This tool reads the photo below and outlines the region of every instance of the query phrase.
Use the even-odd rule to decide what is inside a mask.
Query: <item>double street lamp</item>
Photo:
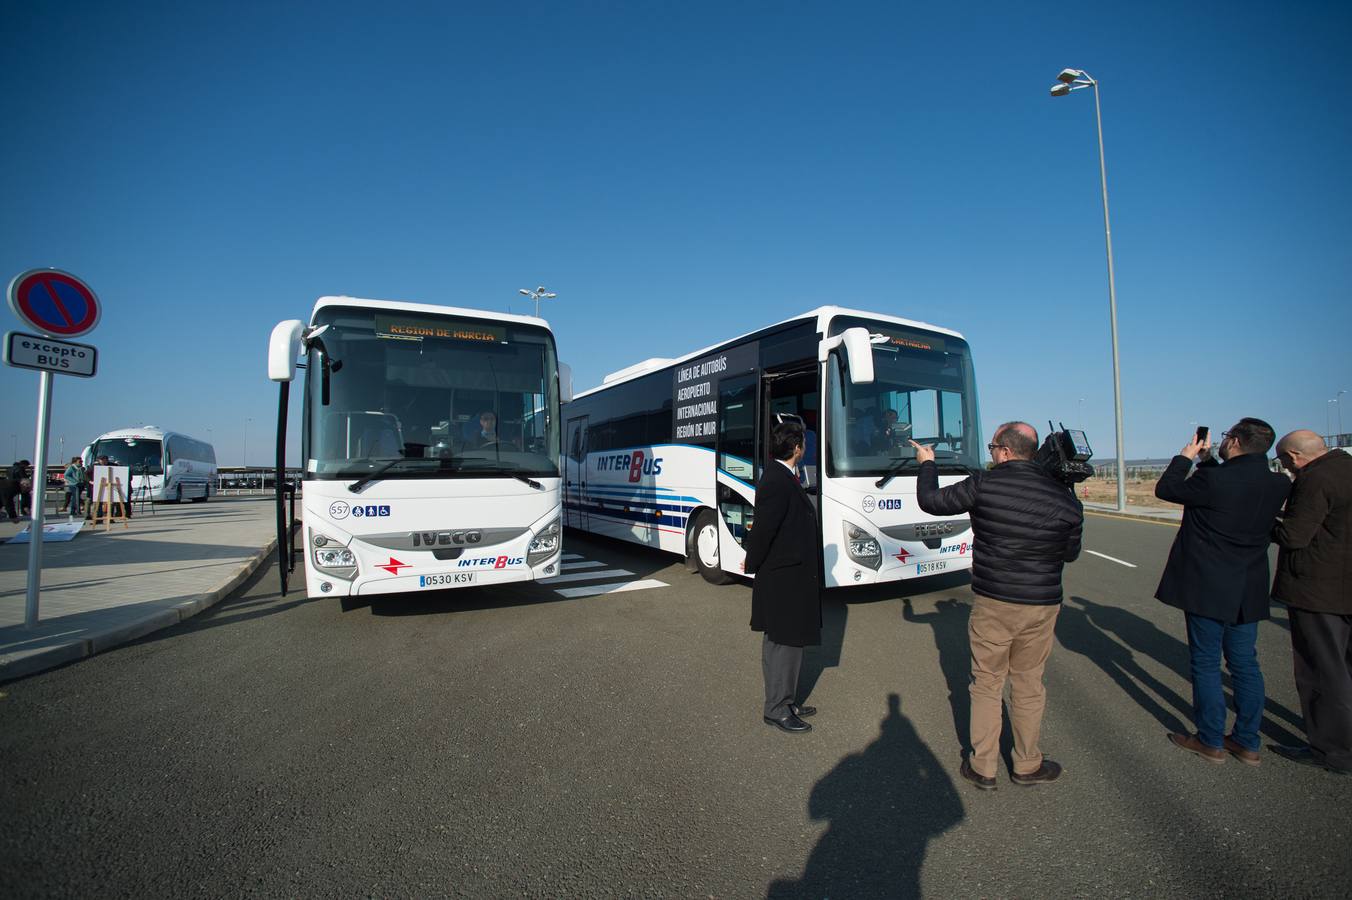
[[[1053,97],[1065,96],[1075,91],[1091,87],[1094,91],[1106,242],[1110,312],[1116,439],[1117,495],[1117,511],[1126,511],[1124,443],[1114,276],[1109,210],[1099,97],[1098,82],[1082,70],[1066,68],[1057,75],[1058,83],[1051,87],[1050,92]]]
[[[542,286],[538,286],[535,290],[519,289],[519,293],[535,301],[535,316],[539,318],[539,303],[541,299],[551,299],[556,298],[557,294],[553,292],[549,292]]]

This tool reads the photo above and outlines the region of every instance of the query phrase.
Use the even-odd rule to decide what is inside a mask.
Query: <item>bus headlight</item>
[[[859,564],[877,570],[881,565],[881,550],[879,542],[865,530],[847,521],[843,523],[846,551],[850,559]]]
[[[559,520],[555,519],[542,529],[537,534],[531,541],[528,548],[527,564],[532,567],[552,557],[558,552],[561,538],[561,529]]]
[[[355,554],[348,548],[336,547],[334,548],[318,548],[314,550],[314,560],[317,567],[329,569],[344,568],[354,568],[357,564]]]

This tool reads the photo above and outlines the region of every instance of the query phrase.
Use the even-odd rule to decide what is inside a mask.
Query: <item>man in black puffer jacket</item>
[[[1011,688],[1010,717],[1014,741],[1012,782],[1023,786],[1054,781],[1062,773],[1061,765],[1043,757],[1039,748],[1040,726],[1046,702],[1042,675],[1053,643],[1055,623],[1063,597],[1062,572],[1064,564],[1079,557],[1084,509],[1072,493],[1032,460],[1038,447],[1037,432],[1025,422],[1001,424],[988,447],[995,467],[941,490],[932,449],[913,443],[921,466],[917,482],[918,505],[928,514],[950,516],[969,511],[975,538],[972,574],[974,602],[969,622],[972,666],[970,725],[972,752],[960,767],[962,776],[984,791],[996,788],[1003,689],[1007,678]]]

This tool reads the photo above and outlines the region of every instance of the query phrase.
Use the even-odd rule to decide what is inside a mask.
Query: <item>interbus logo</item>
[[[453,531],[417,532],[409,533],[414,547],[425,546],[432,546],[469,545],[478,544],[482,539],[482,532],[478,530],[457,530]]]
[[[496,569],[501,569],[511,566],[518,566],[525,562],[525,557],[511,557],[503,555],[503,556],[483,558],[466,558],[458,561],[458,567],[490,567]]]
[[[637,450],[630,454],[611,454],[597,457],[597,471],[623,471],[628,470],[628,481],[632,483],[639,481],[642,476],[653,476],[660,475],[663,458],[657,458],[647,457],[643,451]]]

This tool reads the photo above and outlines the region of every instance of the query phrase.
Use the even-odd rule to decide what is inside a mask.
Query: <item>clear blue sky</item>
[[[836,303],[913,317],[961,330],[974,346],[985,437],[1004,419],[1083,421],[1101,458],[1114,455],[1105,260],[1092,93],[1054,99],[1046,93],[1061,67],[1084,68],[1101,81],[1118,292],[1127,457],[1171,455],[1199,421],[1218,431],[1243,414],[1322,431],[1337,390],[1351,390],[1352,106],[1344,97],[1352,8],[1348,3],[917,4],[783,3],[63,3],[7,3],[3,16],[0,278],[37,265],[70,269],[95,287],[107,311],[89,340],[102,352],[97,379],[57,378],[52,435],[71,453],[102,430],[147,422],[212,439],[222,464],[239,464],[247,431],[249,463],[270,460],[277,390],[265,377],[266,336],[279,319],[307,317],[315,298],[330,293],[524,311],[517,289],[543,284],[560,295],[546,310],[579,390],[644,357],[678,355],[816,305]],[[0,373],[0,455],[31,456],[38,375],[6,367]]]

